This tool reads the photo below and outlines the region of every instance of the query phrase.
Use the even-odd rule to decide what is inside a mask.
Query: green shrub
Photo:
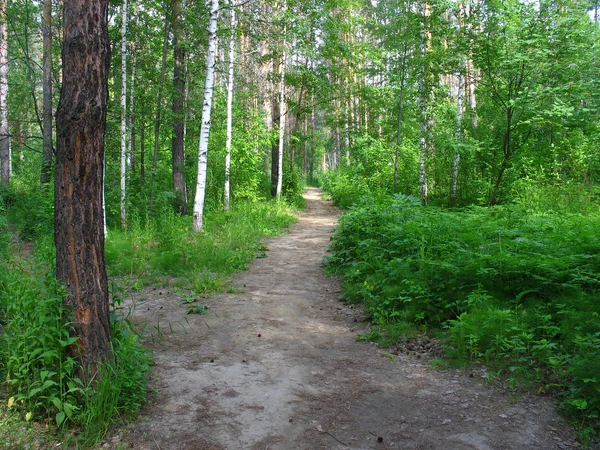
[[[599,379],[589,367],[596,368],[600,333],[600,240],[596,237],[600,224],[600,216],[562,213],[532,213],[518,206],[487,208],[473,207],[457,210],[421,206],[415,197],[396,196],[353,206],[341,219],[331,242],[328,270],[343,277],[345,299],[366,304],[372,320],[383,329],[391,324],[410,322],[419,327],[445,329],[455,356],[469,360],[482,359],[512,379],[524,378],[563,393],[563,407],[579,419],[584,426],[598,427],[600,410]]]

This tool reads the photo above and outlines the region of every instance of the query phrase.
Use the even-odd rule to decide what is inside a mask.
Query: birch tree
[[[127,74],[127,0],[123,0],[122,7],[122,15],[121,34],[122,38],[121,45],[121,106],[120,155],[120,211],[121,229],[125,230],[127,225],[126,212],[126,188],[127,166]]]
[[[10,136],[8,124],[7,98],[8,96],[8,48],[7,33],[6,0],[0,0],[0,159],[1,163],[0,174],[0,181],[3,186],[9,185],[12,169],[12,159],[10,143]]]
[[[231,154],[232,132],[232,117],[233,103],[234,81],[235,47],[236,13],[235,14],[236,0],[230,0],[231,31],[229,46],[229,63],[228,74],[227,97],[227,114],[226,145],[225,168],[224,195],[224,211],[229,211],[230,207],[230,174]]]
[[[198,167],[195,198],[194,202],[192,230],[196,232],[202,231],[203,227],[203,211],[206,192],[206,181],[208,157],[208,147],[211,123],[211,114],[214,89],[215,59],[217,36],[217,21],[219,2],[218,0],[210,0],[210,7],[208,46],[206,69],[206,77],[204,91],[204,96],[202,112],[198,159]]]

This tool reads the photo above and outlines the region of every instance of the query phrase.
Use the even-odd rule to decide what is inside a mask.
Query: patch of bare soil
[[[423,351],[403,351],[391,359],[373,344],[356,342],[356,334],[369,326],[361,320],[359,311],[338,301],[339,287],[336,280],[325,276],[320,266],[339,212],[320,196],[318,189],[307,189],[307,209],[287,235],[266,241],[267,257],[255,260],[248,271],[238,274],[234,283],[240,293],[217,295],[206,300],[209,315],[186,315],[186,306],[171,292],[148,290],[136,300],[131,314],[143,330],[156,362],[151,382],[154,392],[139,421],[106,439],[103,448],[213,450],[324,449],[561,449],[577,447],[571,430],[554,412],[552,399],[533,396],[515,398],[483,383],[480,372],[432,369],[422,355],[431,351],[426,342]]]

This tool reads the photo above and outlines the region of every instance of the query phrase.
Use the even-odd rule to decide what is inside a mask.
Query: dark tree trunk
[[[173,185],[175,196],[175,208],[178,213],[182,215],[187,215],[187,199],[185,173],[184,138],[184,117],[183,106],[185,91],[185,77],[184,68],[185,50],[182,44],[181,16],[182,0],[174,0],[172,7],[173,21],[174,55],[174,68],[173,77],[174,91],[172,104],[173,120],[172,155]]]
[[[52,37],[51,22],[52,0],[44,0],[43,19],[43,160],[41,174],[41,185],[44,186],[50,182],[51,176],[53,157],[53,149],[52,132],[53,124],[52,95]]]
[[[166,5],[163,41],[161,64],[161,71],[156,109],[154,125],[154,146],[152,170],[150,191],[149,208],[150,212],[153,212],[154,202],[154,196],[155,182],[158,160],[160,135],[161,117],[163,98],[163,90],[166,74],[166,69],[167,53],[169,38],[169,15],[170,11],[167,1]]]
[[[65,284],[68,293],[64,301],[74,312],[71,318],[78,340],[68,351],[80,360],[80,374],[90,380],[98,370],[98,363],[107,358],[111,334],[107,277],[105,266],[102,194],[107,99],[108,95],[108,77],[110,62],[110,44],[108,34],[108,0],[64,0],[63,72],[61,96],[57,114],[57,143],[55,185],[55,219],[56,277]]]
[[[276,197],[277,193],[277,187],[280,167],[279,166],[279,143],[277,139],[273,139],[271,151],[271,193],[272,197]],[[280,120],[279,89],[273,89],[272,96],[272,104],[271,108],[272,120],[272,128],[278,131],[280,124]],[[273,72],[274,74],[279,72],[279,68],[280,62],[278,58],[273,61]],[[274,86],[275,82],[273,82]]]

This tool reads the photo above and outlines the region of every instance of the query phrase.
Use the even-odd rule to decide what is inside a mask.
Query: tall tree
[[[121,192],[120,199],[120,211],[121,229],[125,230],[127,226],[126,201],[127,162],[127,0],[123,0],[122,6],[121,43],[121,121],[120,140],[121,144],[120,163],[120,188]]]
[[[162,109],[163,97],[163,90],[165,82],[167,61],[167,55],[169,36],[169,14],[173,4],[169,5],[169,1],[165,1],[165,15],[162,52],[160,78],[159,82],[157,99],[154,126],[154,147],[153,156],[152,175],[150,192],[149,207],[150,211],[152,211],[154,206],[154,197],[155,183],[158,161]]]
[[[0,0],[0,159],[1,163],[0,172],[0,183],[4,186],[9,184],[12,170],[12,159],[10,143],[10,136],[8,124],[7,98],[8,96],[8,55],[7,22],[6,10],[7,4],[6,0]]]
[[[236,0],[230,0],[231,34],[229,44],[229,63],[228,74],[227,97],[227,117],[225,171],[224,194],[224,211],[228,211],[230,207],[230,174],[231,154],[232,132],[232,117],[233,103],[234,81],[235,47],[236,13],[235,14]]]
[[[219,4],[219,0],[211,0],[210,5],[208,48],[206,67],[206,77],[204,91],[204,96],[202,112],[198,159],[198,168],[194,206],[193,213],[193,231],[198,232],[202,231],[204,225],[203,220],[204,204],[206,193],[206,181],[208,158],[208,147],[211,124],[211,116],[214,87],[215,61],[217,38],[217,21]]]
[[[182,40],[182,0],[174,0],[172,5],[173,13],[173,33],[174,55],[173,83],[174,87],[172,104],[173,120],[172,157],[173,188],[175,195],[175,207],[177,212],[182,215],[187,215],[187,195],[185,175],[184,132],[184,107],[185,88],[186,84],[185,79],[185,51],[184,44]]]
[[[108,77],[110,65],[110,45],[108,33],[108,0],[65,0],[63,10],[62,89],[57,115],[57,142],[55,188],[55,218],[56,276],[67,288],[65,302],[72,311],[71,323],[79,340],[68,349],[73,356],[80,358],[82,376],[91,377],[97,372],[99,363],[109,355],[111,332],[107,276],[105,266],[102,202],[106,121],[106,106],[108,95]]]
[[[42,22],[43,34],[43,159],[41,175],[41,182],[42,186],[50,182],[53,158],[53,117],[52,94],[52,32],[51,28],[52,20],[52,0],[44,0],[43,18]]]

